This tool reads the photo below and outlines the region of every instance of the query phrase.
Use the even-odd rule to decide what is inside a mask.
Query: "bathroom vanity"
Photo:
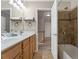
[[[27,34],[22,34],[24,35],[17,37],[19,38],[13,39],[15,38],[11,39],[7,39],[2,41],[1,44],[2,44],[1,47],[1,52],[2,56],[1,54],[1,59],[32,59],[35,51],[35,46],[36,46],[35,42],[36,44],[35,37],[35,33],[33,32],[31,32]]]

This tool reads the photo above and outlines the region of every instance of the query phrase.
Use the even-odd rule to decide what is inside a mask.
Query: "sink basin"
[[[10,34],[5,36],[9,37],[14,37],[19,35],[16,34]]]
[[[1,35],[5,37],[13,37],[18,36],[18,34],[10,33],[2,33]]]
[[[10,39],[14,39],[18,37],[20,35],[13,33],[2,33],[1,36],[2,34],[1,39],[3,40]]]

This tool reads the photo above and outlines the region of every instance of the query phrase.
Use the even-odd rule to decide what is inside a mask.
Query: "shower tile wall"
[[[71,28],[70,15],[69,17],[70,12],[66,11],[59,11],[58,14],[58,43],[61,44],[71,44]]]
[[[59,21],[59,38],[58,36],[59,40],[59,44],[71,44],[71,25],[70,21]]]
[[[78,25],[77,21],[78,23],[77,19],[78,21],[77,16],[77,6],[75,9],[71,11],[71,18],[72,30],[73,34],[72,35],[72,44],[78,47]]]
[[[77,42],[78,44],[78,40],[77,35],[78,37],[77,32],[78,32],[77,29],[77,8],[76,8],[71,11],[59,11],[58,14],[58,43],[61,44],[71,44],[75,46],[78,46]]]

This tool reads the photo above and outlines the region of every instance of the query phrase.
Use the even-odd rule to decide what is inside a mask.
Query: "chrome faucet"
[[[67,34],[65,33],[67,32],[63,32],[63,35]]]
[[[22,35],[23,31],[20,31],[20,35]]]

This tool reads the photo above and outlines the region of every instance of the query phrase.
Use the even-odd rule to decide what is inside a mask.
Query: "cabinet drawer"
[[[24,40],[23,43],[23,48],[26,48],[29,44],[29,38],[28,38]]]
[[[21,44],[22,43],[18,44],[12,47],[3,53],[2,53],[1,57],[3,58],[1,59],[14,59],[18,53],[19,54],[21,51]]]

